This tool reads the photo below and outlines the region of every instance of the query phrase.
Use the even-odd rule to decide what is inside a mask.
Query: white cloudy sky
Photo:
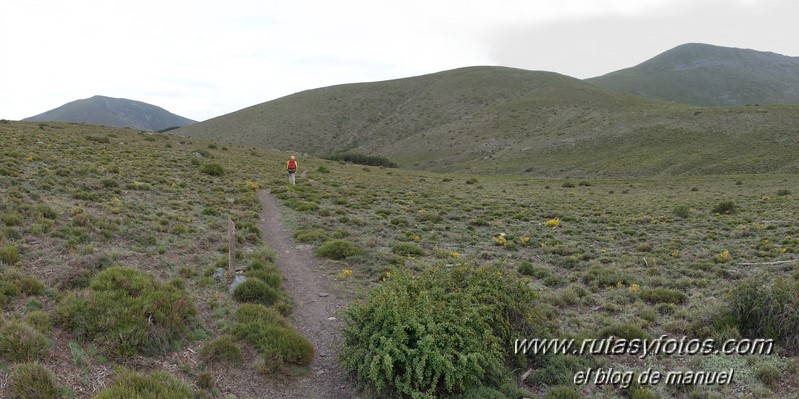
[[[790,0],[364,0],[216,0],[5,0],[0,7],[0,118],[21,119],[94,94],[133,99],[157,105],[182,116],[203,120],[307,89],[343,83],[384,80],[424,74],[471,65],[501,65],[533,70],[549,70],[580,78],[588,78],[632,66],[683,43],[697,42],[775,52],[799,57],[798,1]]]

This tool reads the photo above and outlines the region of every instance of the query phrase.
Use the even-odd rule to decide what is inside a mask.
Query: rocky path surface
[[[265,189],[258,193],[263,207],[260,226],[265,242],[277,252],[276,262],[284,278],[284,286],[293,299],[295,306],[290,318],[298,332],[311,341],[317,353],[307,374],[281,387],[275,396],[281,398],[314,399],[351,399],[357,396],[352,385],[336,362],[337,350],[341,341],[340,329],[341,325],[340,313],[345,309],[346,302],[338,293],[337,281],[329,276],[320,260],[315,257],[310,246],[297,244],[283,222],[280,205]]]

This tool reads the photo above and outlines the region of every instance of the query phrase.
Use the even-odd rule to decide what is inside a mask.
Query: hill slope
[[[622,92],[689,104],[710,106],[756,104],[799,104],[799,57],[790,57],[778,54],[747,49],[721,47],[704,44],[685,44],[665,52],[634,67],[625,69],[587,80],[596,85]]]
[[[306,91],[251,107],[177,130],[177,134],[226,142],[306,152],[318,155],[348,151],[388,157],[402,166],[444,171],[469,171],[487,173],[532,173],[538,175],[563,175],[634,176],[662,174],[799,171],[799,163],[792,154],[799,144],[799,134],[796,125],[799,106],[704,108],[664,102],[618,93],[563,75],[498,67],[471,67],[416,77],[382,82],[341,85]]]
[[[24,119],[24,121],[48,121],[73,122],[114,127],[128,127],[141,130],[156,131],[193,124],[197,122],[190,119],[170,113],[162,108],[143,102],[119,98],[114,98],[97,95],[87,99],[76,100],[44,113]]]

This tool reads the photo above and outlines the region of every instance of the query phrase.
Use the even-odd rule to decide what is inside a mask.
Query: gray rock
[[[225,269],[223,268],[217,268],[214,274],[214,279],[218,282],[219,282],[223,281],[224,277]]]
[[[229,289],[229,293],[232,294],[236,288],[238,286],[245,281],[246,281],[246,276],[242,275],[236,275],[236,276],[231,284],[230,283]]]

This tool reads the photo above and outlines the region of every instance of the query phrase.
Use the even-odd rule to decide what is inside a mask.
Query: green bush
[[[522,261],[519,265],[517,270],[520,274],[529,276],[534,274],[535,269],[534,265],[531,262],[527,261]]]
[[[309,242],[325,242],[328,238],[328,234],[324,230],[320,229],[300,229],[295,232],[294,237],[297,241],[306,243]]]
[[[243,356],[239,345],[235,342],[231,336],[225,335],[202,345],[200,349],[200,356],[203,361],[207,363],[217,363],[226,362],[234,366],[240,366],[243,361]]]
[[[440,268],[426,269],[417,279],[403,272],[391,278],[388,283],[371,290],[366,301],[351,305],[345,314],[344,347],[340,356],[341,364],[360,383],[385,396],[398,397],[431,398],[463,393],[482,385],[495,386],[506,362],[515,357],[505,343],[511,342],[514,335],[545,337],[554,329],[546,320],[548,316],[530,311],[537,297],[522,280],[498,266],[478,267],[458,267],[451,270]]]
[[[786,196],[791,194],[791,191],[786,189],[781,189],[777,191],[777,196]]]
[[[59,394],[54,375],[44,366],[37,362],[29,362],[17,365],[11,373],[9,378],[10,382],[10,391],[13,398],[20,399],[50,399],[59,397]]]
[[[55,307],[53,317],[55,323],[63,326],[70,330],[78,337],[87,341],[94,341],[110,354],[123,357],[139,354],[154,354],[167,350],[171,342],[177,340],[191,327],[196,311],[194,304],[186,292],[171,285],[158,282],[149,274],[123,267],[112,267],[101,272],[91,281],[89,290],[68,292]]]
[[[732,214],[737,212],[737,206],[731,201],[722,201],[713,208],[711,212],[721,214]]]
[[[51,328],[51,323],[50,319],[49,314],[41,310],[37,310],[29,313],[26,317],[26,323],[37,330],[43,334],[47,334]]]
[[[280,292],[263,281],[257,278],[247,278],[244,282],[237,286],[233,292],[233,297],[240,302],[259,303],[269,306],[278,301],[281,297]]]
[[[362,254],[364,252],[353,243],[349,241],[340,239],[332,240],[326,242],[318,248],[315,252],[317,256],[332,259],[340,260],[345,258]]]
[[[116,375],[112,384],[108,387],[102,390],[92,397],[92,399],[137,399],[148,398],[171,399],[193,399],[194,397],[189,386],[178,380],[167,372],[153,372],[146,375],[140,374],[127,370],[119,370]]]
[[[16,264],[19,260],[19,251],[16,245],[11,244],[0,247],[0,263],[4,263],[8,265],[12,265]]]
[[[278,273],[273,271],[261,270],[253,270],[245,272],[245,275],[249,278],[255,278],[260,280],[276,290],[280,290],[282,286],[283,277]]]
[[[14,362],[20,362],[42,360],[49,354],[50,342],[42,333],[25,323],[16,321],[12,321],[5,325],[0,330],[0,356],[7,361]]]
[[[690,217],[690,209],[688,206],[684,205],[677,205],[679,206],[675,206],[672,212],[675,216],[679,217],[684,219]]]
[[[651,289],[642,289],[640,294],[642,299],[647,302],[655,304],[662,303],[668,303],[681,304],[686,302],[688,298],[686,294],[678,290],[659,287]]]
[[[274,309],[259,305],[250,304],[240,306],[234,315],[230,331],[237,339],[245,339],[250,342],[263,357],[264,364],[273,369],[278,369],[286,364],[303,365],[308,365],[313,358],[314,349],[310,342],[291,328],[289,323]]]
[[[422,248],[412,243],[407,243],[403,242],[392,245],[392,253],[403,256],[424,256],[425,252]]]
[[[216,163],[205,163],[200,167],[200,171],[209,175],[214,176],[223,176],[225,173],[224,168],[220,164]]]
[[[24,219],[21,214],[15,213],[4,213],[0,218],[7,226],[20,226],[24,223]]]
[[[737,326],[739,331],[743,336],[753,338],[771,338],[791,351],[795,352],[799,351],[799,331],[796,327],[799,323],[799,284],[795,281],[780,279],[770,283],[752,278],[737,284],[730,293],[730,307],[731,315]]]

